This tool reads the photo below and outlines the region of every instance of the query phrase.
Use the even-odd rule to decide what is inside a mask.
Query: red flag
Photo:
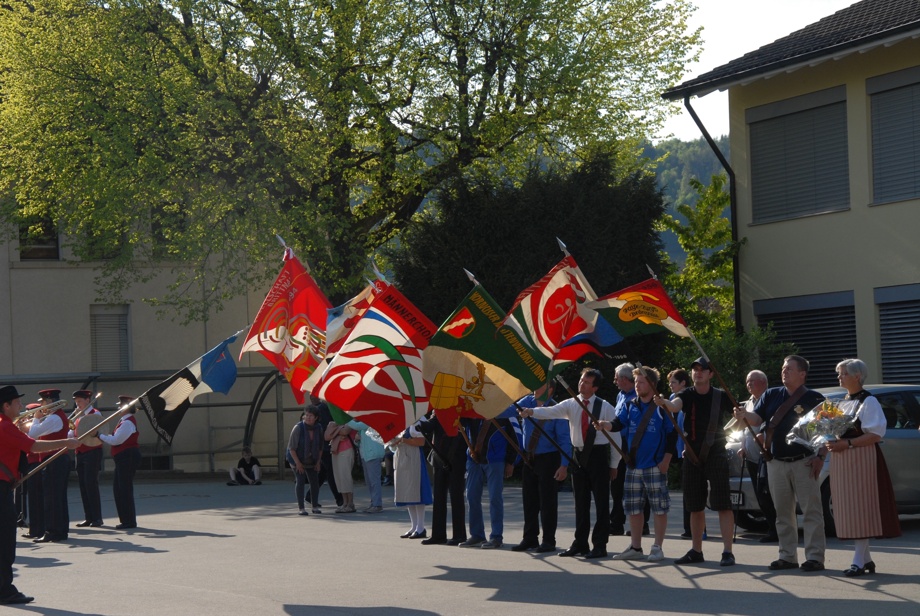
[[[314,391],[315,395],[375,429],[385,441],[391,440],[428,411],[428,392],[422,376],[422,354],[436,329],[435,325],[395,288],[389,286],[371,303],[333,359]]]
[[[285,252],[284,266],[267,295],[244,342],[240,355],[249,351],[257,351],[269,360],[288,380],[298,404],[303,404],[305,399],[303,385],[323,357],[327,311],[332,306],[298,259],[288,248]]]
[[[544,367],[548,369],[568,340],[594,333],[597,314],[585,308],[585,303],[597,297],[572,256],[568,255],[543,277],[520,294],[502,323],[514,329],[526,342],[544,358]],[[575,353],[574,347],[569,355],[564,357],[565,361],[571,361]],[[588,352],[593,349],[586,344],[583,351]]]

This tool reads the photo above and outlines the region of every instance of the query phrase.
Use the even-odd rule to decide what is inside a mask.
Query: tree
[[[662,196],[651,173],[623,169],[612,155],[599,155],[575,170],[567,171],[532,169],[520,186],[502,183],[489,176],[457,180],[439,191],[431,204],[384,253],[396,284],[430,319],[440,324],[456,307],[470,285],[463,270],[471,271],[501,306],[508,310],[519,292],[537,280],[563,257],[555,238],[562,238],[594,289],[600,296],[621,289],[647,277],[647,265],[656,268],[660,266],[661,246],[654,224],[664,211]],[[633,341],[632,356],[650,364],[660,357],[664,336],[651,336]],[[617,362],[596,360],[607,375]]]
[[[735,330],[733,272],[734,258],[746,241],[732,241],[730,222],[726,215],[730,196],[725,190],[725,174],[712,175],[710,184],[706,186],[694,178],[689,181],[698,195],[695,205],[681,204],[675,208],[686,222],[666,214],[659,223],[659,229],[673,231],[686,255],[683,267],[678,268],[668,263],[663,281],[680,313],[713,363],[721,378],[717,385],[724,383],[738,400],[744,399],[746,373],[755,368],[762,369],[775,384],[779,378],[779,368],[783,357],[794,352],[794,346],[777,341],[773,330],[754,327],[744,333]],[[665,355],[668,365],[688,367],[699,354],[697,347],[688,339],[671,337]]]
[[[358,286],[368,254],[401,230],[431,192],[461,174],[498,173],[519,181],[536,155],[559,164],[574,162],[585,153],[620,141],[623,154],[658,127],[668,110],[658,93],[679,79],[700,41],[685,23],[691,9],[688,0],[575,3],[562,0],[307,0],[206,0],[176,1],[8,0],[0,9],[0,195],[8,195],[0,209],[2,220],[16,224],[51,218],[70,239],[80,257],[96,256],[93,245],[118,243],[119,256],[104,263],[105,292],[115,297],[150,264],[175,264],[177,281],[164,303],[199,318],[264,275],[263,263],[278,256],[273,234],[280,233],[313,265],[313,272],[335,299]]]

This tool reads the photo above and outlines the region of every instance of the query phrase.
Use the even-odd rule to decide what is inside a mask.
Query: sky
[[[859,0],[693,0],[697,8],[691,19],[691,27],[702,26],[703,49],[699,62],[690,65],[681,82],[694,78],[762,46],[772,42],[853,4]],[[700,98],[692,97],[690,103],[711,135],[717,137],[728,133],[728,93],[717,91]],[[681,101],[679,105],[680,113],[667,122],[659,137],[673,136],[686,141],[699,139],[702,135]]]

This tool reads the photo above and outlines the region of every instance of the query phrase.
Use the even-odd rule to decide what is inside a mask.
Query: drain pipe
[[[708,132],[690,103],[690,94],[684,96],[684,105],[712,150],[727,173],[729,182],[731,228],[732,242],[739,242],[737,224],[737,197],[735,177],[735,173],[721,151]],[[740,315],[740,287],[739,250],[733,255],[734,314],[736,332],[740,334],[743,330]]]

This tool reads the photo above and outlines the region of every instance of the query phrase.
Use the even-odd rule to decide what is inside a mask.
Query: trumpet
[[[21,424],[24,420],[33,418],[36,413],[55,410],[62,408],[68,405],[67,400],[58,400],[58,401],[35,408],[21,413],[14,422],[17,425]]]

